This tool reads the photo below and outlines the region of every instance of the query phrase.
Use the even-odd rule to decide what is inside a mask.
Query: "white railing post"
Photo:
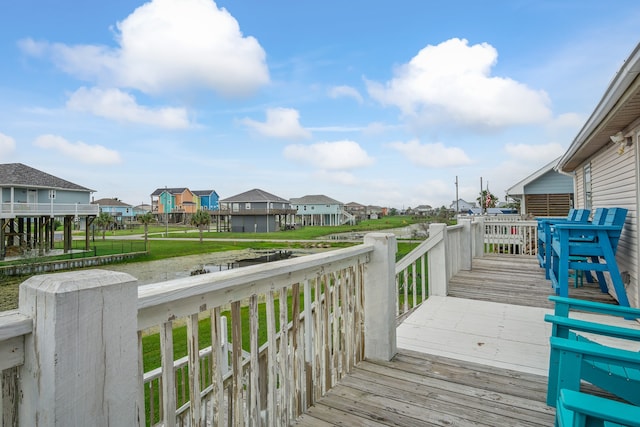
[[[364,302],[365,358],[373,360],[390,360],[396,353],[396,314],[395,303],[396,299],[395,280],[395,258],[397,247],[395,235],[382,233],[370,233],[364,236],[364,244],[374,246],[370,261],[365,268]]]
[[[479,217],[475,219],[476,225],[473,242],[474,250],[473,248],[474,253],[474,257],[483,257],[485,250],[484,245],[485,247],[485,228],[484,217]]]
[[[472,235],[471,218],[460,219],[460,222],[463,228],[461,239],[461,262],[460,269],[468,271],[472,269],[472,263],[473,253],[472,242],[473,240]]]
[[[429,227],[429,236],[441,236],[439,241],[429,253],[428,260],[428,274],[429,280],[428,282],[429,296],[447,296],[448,290],[448,283],[447,262],[446,258],[447,254],[446,242],[447,228],[446,224],[436,223],[432,223]]]
[[[108,425],[139,426],[138,399],[137,289],[137,279],[124,273],[100,270],[81,271],[35,276],[20,284],[19,312],[34,319],[33,332],[25,337],[25,361],[20,370],[20,391],[19,414],[20,424],[26,426],[71,426]]]

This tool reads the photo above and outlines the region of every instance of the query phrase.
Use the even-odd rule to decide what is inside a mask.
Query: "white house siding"
[[[636,307],[640,305],[637,264],[638,256],[638,234],[637,221],[638,215],[637,198],[636,151],[635,147],[625,147],[624,154],[619,154],[617,145],[610,144],[591,158],[592,196],[592,209],[599,207],[620,207],[628,209],[626,220],[619,243],[616,256],[620,272],[628,272],[630,276],[630,282],[627,288],[627,294],[631,305]],[[584,207],[583,177],[582,173],[584,164],[576,172],[576,199],[578,207]],[[613,294],[613,287],[609,284],[609,290]]]

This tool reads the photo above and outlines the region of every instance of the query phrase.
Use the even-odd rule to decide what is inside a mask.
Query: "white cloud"
[[[67,108],[77,111],[88,112],[95,115],[121,122],[138,123],[170,129],[180,129],[189,127],[189,120],[186,110],[179,108],[158,108],[152,109],[138,105],[134,96],[117,89],[86,88],[82,87],[72,94],[67,102]]]
[[[121,158],[118,152],[99,145],[90,145],[80,141],[72,143],[59,136],[49,134],[39,136],[33,144],[44,149],[50,149],[58,152],[63,155],[82,163],[95,164],[115,164],[121,162]]]
[[[159,93],[204,87],[228,96],[246,96],[270,81],[264,50],[255,38],[243,36],[236,19],[224,9],[219,9],[212,0],[153,0],[139,7],[124,20],[116,24],[115,37],[118,47],[37,43],[29,39],[20,41],[20,45],[26,53],[36,55],[46,50],[51,54],[56,64],[65,71],[78,77],[110,86],[135,88],[147,93]]]
[[[309,145],[302,145],[298,144],[285,147],[284,152],[284,156],[291,160],[298,161],[310,164],[320,169],[329,170],[348,170],[367,166],[371,165],[374,161],[359,144],[353,141],[344,140],[333,142],[321,142]]]
[[[546,144],[533,145],[523,144],[508,144],[505,146],[505,150],[510,157],[517,160],[525,162],[529,164],[532,163],[547,162],[547,163],[563,154],[566,150],[559,143],[550,143]]]
[[[329,91],[329,97],[334,98],[347,97],[355,99],[359,103],[363,103],[363,99],[359,92],[355,88],[345,85],[338,86],[332,87]]]
[[[353,186],[358,184],[357,178],[351,173],[346,171],[332,170],[331,171],[325,170],[319,170],[313,175],[315,179],[319,182],[338,184],[342,186]]]
[[[16,145],[15,140],[11,137],[0,132],[0,159],[9,154],[15,151]]]
[[[428,45],[407,63],[397,68],[393,79],[383,84],[375,82],[367,82],[369,93],[373,98],[385,105],[397,106],[405,116],[425,123],[450,122],[472,127],[499,128],[513,125],[544,122],[550,118],[549,100],[546,93],[530,89],[525,85],[508,78],[491,76],[490,73],[497,60],[497,50],[487,43],[469,46],[467,40],[454,38],[435,46]]]
[[[461,148],[453,147],[445,147],[442,143],[426,144],[422,144],[417,140],[412,140],[408,142],[395,142],[388,144],[391,148],[395,149],[401,153],[414,164],[418,166],[438,168],[466,165],[472,163],[471,160]]]
[[[266,122],[259,122],[246,118],[241,120],[241,123],[251,128],[260,134],[269,137],[286,139],[291,140],[297,140],[311,138],[311,133],[300,125],[299,120],[299,113],[296,109],[280,108],[274,108],[266,110]]]

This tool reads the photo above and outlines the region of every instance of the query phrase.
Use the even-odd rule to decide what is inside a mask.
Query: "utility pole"
[[[458,193],[459,187],[458,176],[456,176],[455,187],[456,185],[456,217],[459,213],[459,197]]]

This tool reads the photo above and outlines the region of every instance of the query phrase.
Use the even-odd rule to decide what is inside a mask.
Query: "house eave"
[[[638,44],[610,83],[604,95],[588,119],[556,166],[556,170],[560,172],[573,172],[588,159],[608,144],[611,144],[610,137],[621,131],[624,135],[636,120],[640,111],[640,58],[640,44]]]

